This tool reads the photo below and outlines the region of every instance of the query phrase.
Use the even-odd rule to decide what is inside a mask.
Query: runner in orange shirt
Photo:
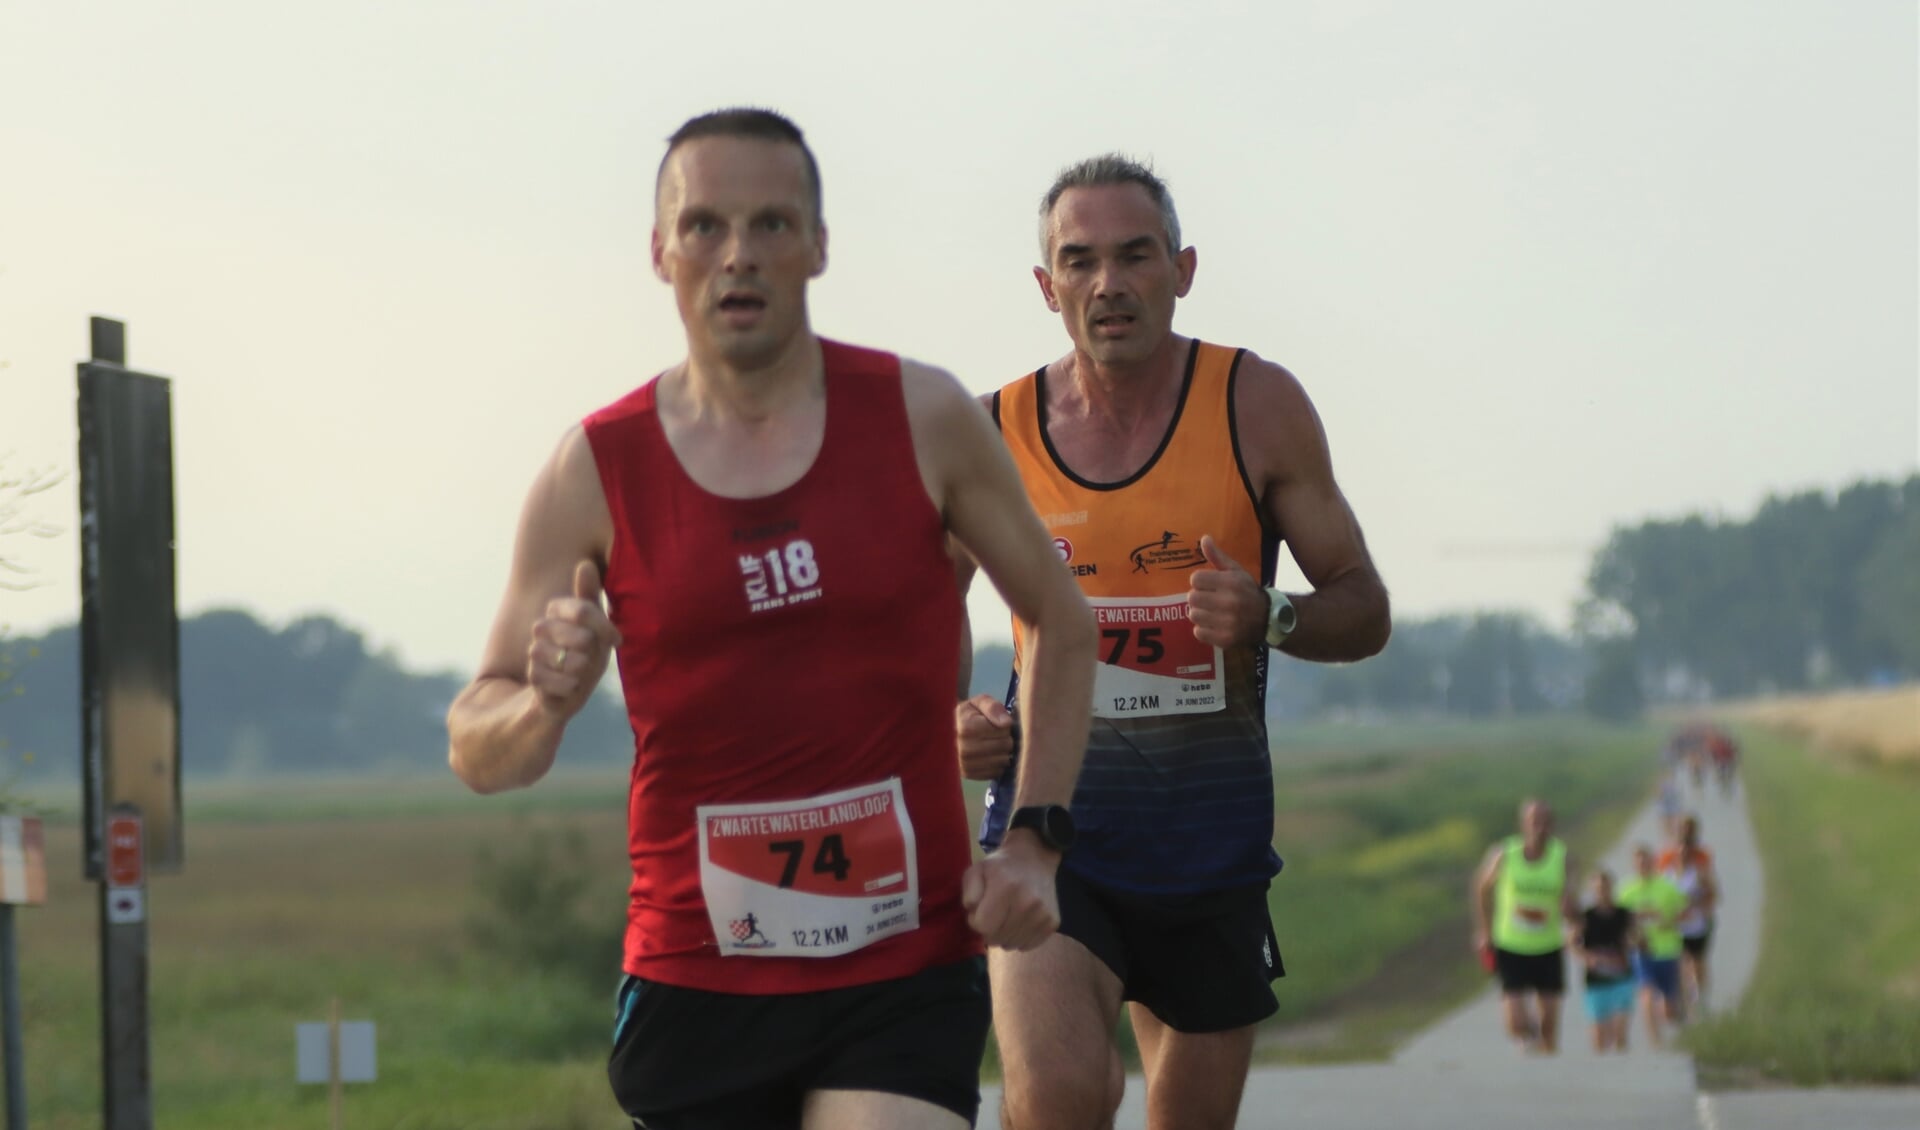
[[[1699,821],[1697,815],[1688,814],[1680,822],[1674,843],[1663,850],[1656,861],[1656,869],[1670,878],[1688,897],[1687,908],[1679,923],[1684,948],[1681,960],[1682,1000],[1686,1013],[1707,1006],[1707,950],[1712,935],[1719,890],[1711,852],[1699,844]]]

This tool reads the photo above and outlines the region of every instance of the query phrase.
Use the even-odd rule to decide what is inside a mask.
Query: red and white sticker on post
[[[1220,711],[1227,705],[1222,650],[1194,637],[1186,593],[1153,598],[1089,598],[1100,633],[1100,651],[1095,680],[1094,716],[1105,718],[1125,718]]]
[[[919,927],[919,893],[914,834],[898,777],[877,783],[794,801],[698,806],[701,889],[721,953],[728,956],[832,957]]]
[[[109,924],[121,925],[145,921],[144,835],[141,818],[137,814],[122,812],[108,816],[106,830],[106,916]]]

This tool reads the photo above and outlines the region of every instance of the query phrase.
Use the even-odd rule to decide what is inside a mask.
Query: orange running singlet
[[[995,397],[995,415],[1031,501],[1095,611],[1100,633],[1093,729],[1072,807],[1081,836],[1065,865],[1102,884],[1140,891],[1195,891],[1265,881],[1279,869],[1272,847],[1273,797],[1264,708],[1267,657],[1264,645],[1221,650],[1196,640],[1186,613],[1191,573],[1207,566],[1198,544],[1204,533],[1264,584],[1271,582],[1279,542],[1263,530],[1252,485],[1241,462],[1232,405],[1235,372],[1243,352],[1195,341],[1173,420],[1158,450],[1129,479],[1110,483],[1088,482],[1064,465],[1047,436],[1045,368],[1004,387]],[[982,842],[997,844],[1012,802],[1012,766],[991,789]],[[1025,651],[1024,631],[1015,621],[1015,688]]]

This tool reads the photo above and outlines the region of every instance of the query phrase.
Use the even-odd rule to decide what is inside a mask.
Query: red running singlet
[[[825,341],[825,438],[813,464],[792,487],[759,499],[716,497],[689,478],[666,440],[655,402],[659,377],[583,421],[614,523],[606,585],[612,621],[622,634],[618,666],[636,744],[629,798],[630,899],[623,968],[648,980],[711,990],[756,994],[813,991],[896,978],[982,952],[960,905],[960,881],[971,857],[952,723],[962,612],[941,518],[928,496],[914,454],[897,356]]]

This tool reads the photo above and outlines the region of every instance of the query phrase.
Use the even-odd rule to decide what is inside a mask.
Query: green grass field
[[[623,1125],[601,1074],[614,976],[595,976],[595,962],[515,964],[477,946],[472,922],[486,910],[484,860],[541,860],[581,878],[578,894],[547,884],[568,907],[545,907],[537,919],[579,914],[574,932],[522,938],[530,948],[617,932],[624,891],[624,778],[609,774],[560,775],[527,792],[480,799],[447,777],[410,781],[271,781],[189,788],[186,870],[156,879],[151,894],[153,1065],[157,1124],[163,1130],[318,1129],[328,1124],[324,1088],[294,1084],[294,1024],[323,1019],[334,995],[347,1017],[379,1024],[380,1081],[347,1089],[347,1122],[357,1130],[613,1130]],[[1605,839],[1643,795],[1655,745],[1649,733],[1569,724],[1364,727],[1283,734],[1276,752],[1278,843],[1289,863],[1271,898],[1290,974],[1263,1058],[1332,1060],[1375,1054],[1479,985],[1461,923],[1467,874],[1488,842],[1509,828],[1520,796],[1538,792],[1559,804],[1574,842]],[[78,833],[68,817],[49,826],[50,904],[19,912],[29,1108],[35,1130],[89,1130],[99,1124],[96,889],[78,878]]]
[[[1920,902],[1914,899],[1915,852],[1920,846],[1920,770],[1912,765],[1813,756],[1797,739],[1753,732],[1742,739],[1750,812],[1766,875],[1764,942],[1756,972],[1739,1010],[1692,1027],[1685,1036],[1705,1081],[1720,1086],[1776,1081],[1805,1085],[1837,1083],[1920,1083]]]

